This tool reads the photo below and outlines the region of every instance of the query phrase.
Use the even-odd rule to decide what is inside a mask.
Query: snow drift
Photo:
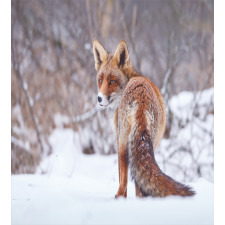
[[[64,129],[61,125],[53,131],[49,138],[53,153],[43,159],[34,175],[12,175],[12,224],[110,224],[213,224],[213,141],[213,113],[209,112],[213,109],[213,88],[200,93],[183,92],[169,100],[169,106],[174,115],[170,139],[163,139],[159,147],[156,151],[156,160],[162,170],[177,181],[184,182],[193,187],[197,194],[193,197],[188,198],[176,197],[156,198],[148,197],[144,199],[135,198],[135,188],[129,177],[128,190],[128,198],[115,200],[114,196],[119,186],[117,154],[105,156],[99,154],[91,155],[85,155],[81,152],[85,144],[91,139],[96,148],[99,144],[100,135],[94,139],[87,129],[82,138],[71,129]],[[57,123],[60,123],[60,116],[57,116]],[[115,139],[111,139],[111,145]],[[64,122],[67,119],[63,117]]]

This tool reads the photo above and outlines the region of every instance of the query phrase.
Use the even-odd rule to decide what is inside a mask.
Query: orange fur
[[[154,156],[154,151],[157,147],[165,131],[166,117],[164,101],[157,87],[147,78],[137,73],[133,68],[130,61],[127,46],[125,41],[121,40],[116,50],[114,55],[108,54],[98,41],[94,39],[93,44],[93,50],[95,61],[95,67],[97,71],[98,90],[99,88],[98,101],[100,106],[112,108],[115,112],[114,120],[116,131],[116,136],[118,148],[119,180],[120,185],[117,193],[115,197],[117,198],[120,196],[127,197],[127,191],[128,164],[130,166],[132,178],[134,179],[136,190],[136,196],[141,197],[150,195],[164,197],[170,195],[190,196],[194,194],[191,188],[175,181],[161,171],[156,162]]]

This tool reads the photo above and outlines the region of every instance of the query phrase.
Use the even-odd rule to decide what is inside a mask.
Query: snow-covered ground
[[[94,155],[89,156],[79,155],[76,168],[71,176],[57,175],[53,174],[43,175],[38,174],[34,175],[12,175],[12,224],[21,224],[25,225],[40,224],[180,224],[213,224],[213,184],[203,179],[199,179],[196,183],[190,183],[197,193],[194,197],[186,198],[179,197],[155,198],[150,197],[143,199],[137,199],[135,196],[135,190],[134,185],[130,180],[128,186],[128,199],[114,199],[118,186],[117,155],[108,156]]]
[[[214,114],[210,113],[213,109],[213,87],[201,93],[181,92],[178,96],[174,96],[169,102],[170,108],[174,115],[170,138],[162,140],[160,145],[156,152],[156,160],[163,171],[168,175],[181,182],[194,181],[188,184],[198,193],[193,197],[186,198],[178,197],[156,198],[149,197],[144,199],[136,199],[134,185],[129,178],[127,199],[113,199],[119,187],[117,154],[105,156],[99,154],[89,155],[84,155],[81,150],[91,139],[95,149],[101,148],[103,139],[101,135],[94,136],[88,129],[82,131],[83,137],[71,129],[65,129],[60,125],[56,124],[56,128],[49,137],[49,142],[53,150],[51,156],[44,156],[34,175],[12,175],[12,224],[21,224],[26,225],[39,224],[180,224],[213,224],[214,213],[213,182],[214,149],[213,134]],[[57,123],[65,122],[66,118],[57,115]],[[115,137],[109,136],[111,142],[115,142]],[[106,140],[103,146],[111,147]],[[104,126],[110,126],[106,120]]]
[[[169,173],[176,179],[187,182],[192,181],[196,181],[200,176],[212,182],[214,181],[214,107],[214,87],[203,91],[194,93],[185,91],[179,93],[178,95],[171,98],[168,105],[172,113],[173,120],[172,121],[170,136],[168,139],[162,139],[159,147],[155,152],[157,161],[159,165],[164,171],[165,173]]]

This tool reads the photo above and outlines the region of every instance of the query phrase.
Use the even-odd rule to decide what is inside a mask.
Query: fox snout
[[[102,97],[98,96],[98,102],[101,103],[102,101]]]
[[[111,100],[111,96],[109,96],[103,95],[100,91],[97,97],[98,104],[102,107],[106,107],[110,104],[112,99]]]

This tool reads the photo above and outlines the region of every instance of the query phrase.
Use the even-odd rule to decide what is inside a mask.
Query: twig
[[[77,123],[82,122],[93,117],[99,110],[97,106],[94,106],[96,107],[87,112],[83,114],[77,116],[72,119],[73,123]]]
[[[166,73],[165,76],[163,83],[163,86],[161,90],[162,95],[165,96],[165,95],[167,91],[167,87],[169,79],[172,73],[172,72],[171,68],[169,68]]]

